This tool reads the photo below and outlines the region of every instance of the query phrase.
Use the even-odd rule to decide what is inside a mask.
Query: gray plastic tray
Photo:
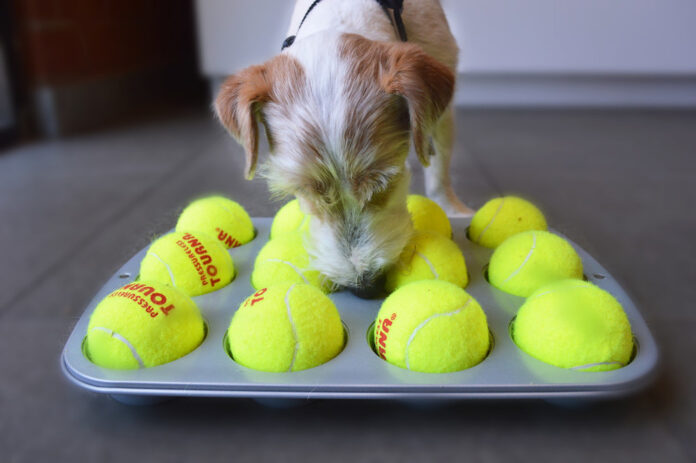
[[[345,291],[330,294],[340,313],[347,332],[347,343],[342,353],[327,363],[312,369],[288,373],[268,373],[251,370],[234,362],[225,350],[223,340],[231,318],[242,301],[255,291],[249,282],[255,256],[268,239],[271,218],[258,218],[253,220],[259,234],[250,244],[230,250],[238,275],[231,284],[213,293],[194,298],[207,322],[208,332],[201,346],[185,357],[154,368],[123,371],[104,369],[90,362],[82,353],[82,345],[90,315],[99,301],[112,291],[132,281],[137,276],[144,249],[131,258],[98,292],[77,323],[62,353],[62,367],[67,377],[76,384],[89,390],[112,395],[120,400],[132,403],[171,396],[242,397],[261,399],[361,398],[424,399],[596,399],[623,396],[639,390],[650,382],[658,363],[658,350],[648,327],[632,301],[611,275],[590,255],[573,243],[583,260],[586,278],[614,295],[623,305],[630,321],[636,343],[635,357],[628,366],[609,372],[582,372],[558,368],[536,360],[518,349],[509,335],[509,325],[524,299],[501,292],[489,285],[483,275],[492,251],[474,244],[465,237],[469,219],[452,219],[455,241],[464,252],[471,279],[467,291],[480,303],[486,314],[494,342],[488,357],[476,367],[455,373],[429,374],[408,371],[387,363],[374,353],[368,341],[368,334],[382,300],[362,300]]]

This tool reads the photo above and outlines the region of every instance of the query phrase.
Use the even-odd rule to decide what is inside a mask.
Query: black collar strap
[[[403,0],[376,0],[380,5],[399,35],[400,39],[405,42],[407,41],[407,37],[404,24],[401,15],[403,11]],[[310,6],[302,19],[298,28],[298,33],[303,24],[310,13],[322,0],[315,0]],[[296,35],[293,35],[286,38],[283,43],[281,49],[282,50],[292,45],[295,41]]]

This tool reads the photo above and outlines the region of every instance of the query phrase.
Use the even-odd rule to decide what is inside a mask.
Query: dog
[[[406,159],[411,145],[424,169],[426,195],[442,206],[449,216],[469,216],[474,212],[459,200],[450,185],[449,168],[452,151],[454,116],[452,106],[458,48],[438,0],[381,0],[297,0],[291,21],[290,34],[281,53],[263,64],[250,67],[225,79],[213,106],[220,122],[244,148],[246,159],[245,176],[251,180],[257,169],[261,125],[271,153],[259,167],[259,174],[265,178],[274,197],[296,196],[303,211],[312,216],[307,245],[315,268],[339,286],[361,291],[375,286],[385,271],[398,260],[413,231],[406,203],[411,178]]]

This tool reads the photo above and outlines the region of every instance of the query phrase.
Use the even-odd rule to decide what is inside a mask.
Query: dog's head
[[[270,189],[276,195],[296,195],[304,211],[312,215],[309,248],[315,267],[337,284],[354,288],[369,287],[388,266],[394,263],[410,237],[411,225],[406,205],[410,177],[406,164],[411,139],[420,162],[427,166],[432,152],[430,132],[452,99],[454,84],[453,71],[426,54],[420,47],[412,44],[375,42],[353,34],[330,36],[316,35],[297,42],[290,50],[261,65],[248,68],[225,80],[215,103],[216,112],[221,122],[246,150],[246,178],[254,177],[258,160],[259,123],[265,128],[271,154],[259,171],[268,181]]]

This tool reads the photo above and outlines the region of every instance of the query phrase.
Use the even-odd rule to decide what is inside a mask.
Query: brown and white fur
[[[467,216],[473,212],[458,200],[450,185],[449,164],[452,153],[453,117],[452,105],[458,49],[438,0],[405,0],[403,16],[409,42],[400,42],[391,23],[375,0],[322,0],[308,16],[291,47],[265,63],[242,70],[225,81],[214,105],[220,121],[246,150],[246,178],[252,178],[257,168],[260,128],[263,124],[270,149],[269,158],[258,168],[274,195],[298,197],[302,210],[312,215],[308,247],[315,267],[339,286],[359,289],[371,286],[397,259],[411,235],[412,227],[405,203],[411,178],[406,161],[411,144],[425,169],[426,193],[452,216]],[[312,0],[297,0],[288,34],[294,35]]]

